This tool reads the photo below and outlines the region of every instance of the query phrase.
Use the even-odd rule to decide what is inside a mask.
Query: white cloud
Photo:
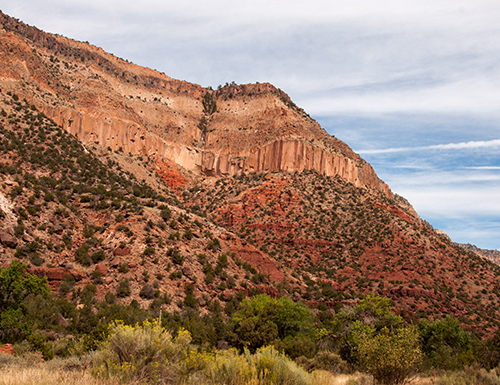
[[[453,143],[433,145],[412,147],[406,147],[392,148],[380,149],[358,150],[357,152],[360,154],[382,154],[391,153],[416,151],[437,150],[461,150],[468,149],[489,148],[493,148],[500,147],[500,139],[493,139],[495,140],[481,141],[473,141],[457,143]]]

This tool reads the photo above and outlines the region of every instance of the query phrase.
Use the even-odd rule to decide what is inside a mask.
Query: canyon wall
[[[241,85],[228,85],[215,91],[183,81],[178,81],[158,72],[129,63],[88,44],[49,34],[23,24],[0,13],[0,20],[6,29],[0,31],[0,86],[4,92],[12,90],[79,139],[85,144],[96,143],[115,151],[144,156],[156,156],[176,163],[188,171],[206,176],[221,177],[271,171],[291,172],[313,170],[326,176],[338,176],[358,187],[375,189],[392,198],[392,193],[386,184],[379,180],[371,166],[364,161],[344,143],[332,137],[291,100],[287,94],[268,83]],[[217,108],[207,110],[207,102]]]

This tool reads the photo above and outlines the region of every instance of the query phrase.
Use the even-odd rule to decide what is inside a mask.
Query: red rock
[[[83,279],[87,276],[84,272],[82,272],[75,270],[72,269],[67,272],[70,274],[74,277],[76,281],[79,281]]]
[[[100,272],[103,277],[107,275],[108,274],[108,270],[107,266],[102,263],[100,263],[95,266],[95,270]]]
[[[62,280],[64,276],[67,272],[65,268],[59,267],[52,268],[46,267],[37,267],[35,268],[29,268],[25,270],[29,273],[36,275],[40,277],[47,277],[48,280]]]
[[[0,348],[0,353],[8,354],[14,356],[15,356],[15,353],[11,344],[6,344],[1,347]]]
[[[10,248],[16,248],[18,243],[18,239],[4,231],[0,231],[0,243]]]
[[[128,247],[122,247],[124,248],[118,247],[113,251],[113,255],[116,256],[126,256],[130,254],[131,253],[131,249]]]

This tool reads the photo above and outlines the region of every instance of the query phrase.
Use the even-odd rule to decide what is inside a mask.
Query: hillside
[[[134,65],[89,44],[46,33],[0,13],[0,89],[1,129],[0,162],[0,204],[3,213],[0,262],[6,264],[18,259],[30,265],[30,271],[48,277],[53,289],[70,298],[93,282],[99,299],[117,295],[119,301],[137,300],[143,307],[162,308],[169,312],[181,309],[185,300],[192,297],[202,309],[214,298],[226,303],[261,292],[274,296],[291,296],[321,310],[337,309],[344,304],[353,304],[365,295],[373,292],[394,299],[398,312],[409,320],[454,315],[464,325],[488,336],[495,333],[500,318],[498,266],[453,244],[420,218],[406,200],[396,195],[376,175],[371,166],[338,139],[327,134],[307,113],[293,103],[288,95],[270,84],[226,85],[214,90],[171,78],[156,71]]]
[[[0,13],[0,23],[4,27],[0,36],[1,53],[0,70],[1,84],[5,90],[13,90],[84,143],[97,143],[114,151],[120,149],[127,153],[172,161],[195,175],[224,176],[239,175],[251,172],[278,170],[291,172],[312,169],[329,176],[339,175],[357,186],[375,188],[390,196],[389,188],[378,179],[370,165],[365,162],[344,143],[329,135],[282,91],[269,84],[227,85],[215,91],[186,82],[172,79],[156,71],[134,65],[111,55],[93,46],[46,33]]]

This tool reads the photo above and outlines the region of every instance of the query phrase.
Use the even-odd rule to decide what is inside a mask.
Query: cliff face
[[[215,91],[190,83],[176,80],[156,71],[138,66],[113,56],[92,45],[49,34],[0,13],[0,23],[3,27],[0,33],[0,87],[5,91],[13,90],[85,143],[97,143],[114,151],[120,150],[133,155],[145,155],[171,161],[196,174],[219,177],[246,174],[250,172],[315,170],[326,176],[339,176],[356,186],[379,190],[387,196],[392,197],[389,187],[378,179],[372,168],[344,143],[329,135],[282,91],[269,84],[227,85]]]

